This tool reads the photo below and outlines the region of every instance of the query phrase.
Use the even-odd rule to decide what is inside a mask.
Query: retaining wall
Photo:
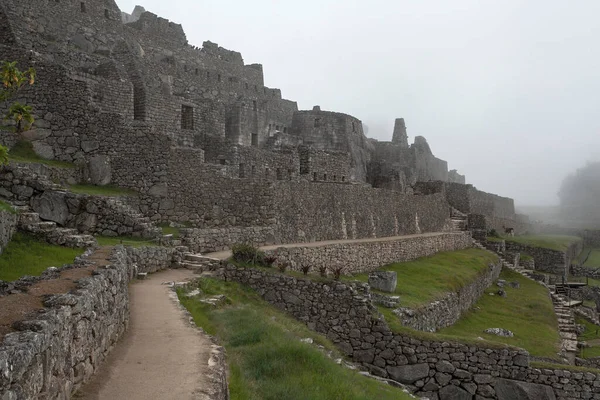
[[[33,318],[17,323],[14,327],[20,331],[7,334],[0,346],[0,398],[4,400],[39,399],[67,399],[92,376],[126,330],[129,322],[129,305],[128,282],[139,272],[152,272],[169,267],[178,250],[152,247],[126,248],[118,246],[113,252],[110,265],[99,268],[91,276],[79,280],[77,289],[65,294],[51,296],[43,304],[47,307]]]
[[[462,399],[487,399],[510,400],[518,399],[553,400],[588,399],[600,397],[600,377],[597,373],[581,372],[572,372],[560,369],[541,369],[529,367],[529,353],[524,350],[506,346],[490,347],[483,344],[465,344],[446,341],[424,340],[394,333],[372,305],[368,285],[363,283],[320,282],[227,265],[217,271],[223,279],[239,282],[253,288],[268,302],[289,313],[312,329],[326,336],[354,361],[368,368],[371,373],[403,383],[417,395],[441,400]]]
[[[1,254],[10,241],[12,237],[15,232],[18,221],[18,216],[14,213],[4,210],[0,210],[0,254]]]
[[[280,247],[266,252],[275,256],[278,260],[287,262],[292,270],[300,271],[303,265],[311,266],[314,271],[322,266],[333,267],[343,267],[343,274],[351,274],[371,271],[389,263],[407,261],[445,251],[452,251],[472,247],[472,240],[469,232],[449,232],[407,237],[374,239],[356,242],[344,242],[312,246]]]
[[[393,311],[400,319],[403,325],[416,330],[434,332],[445,327],[451,326],[459,320],[463,313],[469,310],[479,299],[483,295],[485,291],[499,276],[502,270],[502,265],[499,260],[495,263],[490,263],[487,269],[482,272],[473,282],[461,288],[456,292],[452,292],[447,294],[441,299],[417,308],[418,309],[402,308]]]
[[[583,249],[583,241],[578,241],[571,244],[566,251],[560,251],[537,247],[529,246],[513,242],[507,240],[505,244],[507,252],[520,253],[525,253],[533,257],[535,261],[535,266],[536,270],[567,277],[571,262]]]

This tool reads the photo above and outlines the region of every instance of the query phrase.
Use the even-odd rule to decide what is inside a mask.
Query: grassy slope
[[[54,266],[59,267],[73,262],[75,257],[83,253],[83,249],[74,249],[58,246],[51,245],[24,234],[20,233],[16,233],[11,241],[0,256],[0,280],[11,281],[16,280],[25,275],[38,276],[49,267]]]
[[[377,399],[382,400],[402,400],[411,398],[398,389],[371,380],[338,365],[311,345],[300,342],[301,338],[309,338],[331,350],[334,346],[323,337],[309,330],[302,324],[261,300],[257,294],[235,283],[204,279],[201,289],[207,294],[225,294],[229,301],[228,305],[214,308],[180,295],[182,303],[192,314],[196,323],[208,332],[217,336],[226,349],[230,371],[230,391],[232,400],[262,399],[267,400],[285,399],[290,400],[332,400],[336,399],[357,400]]]
[[[594,268],[600,268],[600,249],[592,249],[592,250],[589,257],[584,265],[585,266]],[[587,254],[585,251],[583,252]]]
[[[395,294],[400,296],[402,306],[415,307],[433,301],[451,291],[455,291],[466,284],[472,282],[475,277],[487,269],[488,264],[497,260],[496,256],[484,251],[476,249],[467,249],[458,251],[439,253],[433,256],[421,258],[413,261],[393,264],[383,268],[381,270],[396,271],[398,275],[398,284]],[[368,282],[368,274],[359,274],[348,278]]]
[[[576,323],[585,326],[585,330],[582,335],[577,336],[580,341],[586,341],[591,347],[580,349],[580,357],[585,358],[600,357],[600,327],[588,321],[584,318],[580,317],[576,317]]]
[[[559,349],[559,340],[557,321],[547,289],[513,271],[504,270],[501,275],[501,279],[520,282],[520,289],[504,287],[508,297],[491,296],[487,293],[495,293],[498,289],[496,285],[491,286],[470,311],[465,314],[454,326],[446,328],[439,332],[443,334],[474,339],[481,337],[486,339],[524,348],[534,355],[545,357],[555,357]],[[497,327],[507,329],[516,335],[512,338],[506,338],[485,334],[484,329]]]
[[[521,235],[523,236],[507,237],[503,237],[506,241],[518,243],[524,245],[535,247],[545,248],[560,251],[565,251],[571,243],[583,240],[580,238],[575,236],[561,235]]]

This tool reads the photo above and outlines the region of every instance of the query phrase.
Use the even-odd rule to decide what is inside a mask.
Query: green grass
[[[72,163],[61,161],[44,159],[39,156],[34,152],[33,147],[31,142],[25,140],[21,140],[16,143],[9,151],[8,157],[10,161],[20,162],[25,163],[39,163],[51,166],[62,168],[75,168],[76,166]]]
[[[158,226],[162,229],[162,235],[167,235],[172,234],[174,239],[175,238],[179,238],[180,234],[180,228],[170,226],[169,223],[163,223]]]
[[[122,236],[116,237],[100,236],[96,236],[96,239],[99,245],[104,246],[114,246],[119,245],[135,247],[154,246],[158,246],[158,244],[147,239],[135,237]]]
[[[590,255],[586,261],[584,265],[584,266],[589,267],[591,267],[600,268],[600,249],[594,248],[596,249],[592,249]]]
[[[571,243],[583,240],[580,238],[575,236],[561,235],[523,235],[521,236],[507,237],[503,238],[508,242],[512,242],[528,246],[543,248],[560,251],[565,251]]]
[[[77,256],[83,253],[84,249],[75,249],[52,245],[37,239],[32,236],[17,232],[13,237],[11,241],[0,256],[0,280],[9,281],[14,281],[25,275],[38,276],[49,267],[54,266],[59,267],[63,265],[72,263]]]
[[[406,307],[416,307],[433,301],[445,295],[449,292],[455,292],[465,285],[470,283],[480,274],[487,270],[489,263],[497,261],[497,257],[489,252],[477,249],[467,249],[458,251],[439,253],[433,256],[421,258],[413,261],[393,264],[382,268],[381,270],[394,271],[398,273],[398,282],[395,294],[400,296],[401,306]],[[358,280],[368,282],[368,274],[359,274],[350,277],[342,278],[346,280]]]
[[[600,339],[600,327],[590,322],[584,318],[577,316],[576,319],[576,323],[585,326],[585,330],[579,337],[580,340],[585,341]]]
[[[547,289],[515,272],[508,270],[504,270],[499,277],[509,282],[516,281],[520,283],[520,289],[514,289],[508,286],[504,287],[508,297],[493,296],[489,295],[490,292],[495,293],[498,289],[496,285],[491,286],[470,311],[463,315],[457,323],[450,327],[439,330],[442,334],[473,339],[479,337],[523,348],[536,356],[554,358],[559,350],[559,343],[558,324]],[[513,332],[515,336],[511,338],[500,337],[483,333],[487,328],[505,328]]]
[[[201,282],[201,290],[208,295],[223,294],[228,298],[227,304],[216,308],[201,303],[196,299],[187,298],[179,292],[182,303],[192,314],[196,323],[209,333],[217,336],[227,351],[227,362],[230,368],[229,387],[231,400],[248,400],[253,399],[276,400],[282,399],[291,400],[334,400],[338,399],[353,400],[377,399],[382,400],[403,400],[411,398],[399,389],[374,381],[336,364],[313,345],[300,342],[301,338],[309,338],[335,352],[334,346],[326,339],[264,301],[254,292],[235,283],[206,279]]]
[[[533,257],[525,253],[520,253],[520,260],[525,261],[529,261],[533,260]]]
[[[139,194],[132,190],[122,188],[108,185],[102,186],[83,184],[79,184],[75,185],[70,185],[69,188],[70,191],[76,193],[93,195],[108,196],[112,197],[125,196],[136,196]]]
[[[4,201],[0,200],[0,210],[7,211],[12,214],[16,214],[17,213],[13,207],[9,204]]]

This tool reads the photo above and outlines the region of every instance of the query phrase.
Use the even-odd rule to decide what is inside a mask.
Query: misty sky
[[[122,10],[130,13],[136,4],[182,25],[191,44],[201,46],[203,41],[210,40],[226,48],[241,52],[245,63],[263,63],[266,86],[281,88],[284,97],[298,102],[300,110],[319,104],[325,110],[344,112],[360,118],[371,129],[368,136],[383,140],[391,140],[394,118],[405,117],[410,141],[417,135],[425,136],[436,156],[448,161],[450,168],[467,175],[467,181],[483,190],[515,198],[517,205],[558,203],[556,193],[563,178],[590,160],[600,160],[600,23],[600,0],[455,0],[369,0],[306,0],[293,2],[269,0],[115,0]]]

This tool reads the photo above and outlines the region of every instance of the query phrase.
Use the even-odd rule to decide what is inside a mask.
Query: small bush
[[[301,270],[305,276],[308,275],[309,270],[310,272],[311,267],[308,265],[303,265],[301,268]]]
[[[342,273],[344,269],[343,267],[337,267],[333,270],[334,274],[334,278],[335,280],[339,280]]]
[[[276,263],[277,259],[275,256],[265,256],[264,259],[264,263],[266,267],[274,267],[272,266]]]
[[[262,251],[250,244],[235,244],[232,248],[232,256],[234,260],[238,262],[251,264],[258,265],[265,265],[265,255]]]
[[[489,237],[493,237],[498,238],[500,237],[499,233],[494,229],[491,229],[488,234]]]
[[[277,266],[278,270],[283,273],[284,272],[285,272],[288,266],[288,264],[284,262],[279,262]]]
[[[319,268],[320,276],[323,277],[327,277],[327,268],[326,266],[322,266],[320,267]]]

